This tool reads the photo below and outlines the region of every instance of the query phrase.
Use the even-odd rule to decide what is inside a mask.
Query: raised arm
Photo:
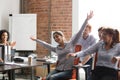
[[[83,32],[86,27],[86,26],[88,22],[93,16],[93,11],[89,11],[91,12],[88,14],[87,13],[87,17],[84,22],[82,26],[81,27],[81,28],[78,32],[74,37],[75,38],[71,40],[71,43],[74,45],[82,35]]]
[[[14,42],[10,42],[10,45],[12,49],[14,49],[12,48],[16,45],[16,41],[12,41]]]
[[[42,46],[46,48],[51,51],[56,52],[55,47],[54,47],[50,44],[49,44],[44,41],[37,39],[34,37],[30,37],[31,40],[35,41],[41,45]]]

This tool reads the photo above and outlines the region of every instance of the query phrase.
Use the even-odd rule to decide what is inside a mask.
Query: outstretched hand
[[[94,16],[93,11],[90,11],[89,15],[88,13],[87,16],[87,20],[90,20],[93,16],[93,14]]]
[[[120,58],[120,57],[113,57],[111,61],[114,65],[118,60],[119,62]]]
[[[29,38],[34,41],[36,40],[36,38],[32,36]]]
[[[16,41],[14,41],[10,43],[11,48],[12,48],[16,45]]]
[[[66,55],[66,59],[69,59],[71,57],[75,57],[77,55],[74,53],[70,53]]]

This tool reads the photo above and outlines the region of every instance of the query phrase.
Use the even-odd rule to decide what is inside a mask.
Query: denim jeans
[[[62,71],[55,70],[51,72],[50,72],[47,77],[46,80],[66,80],[71,79],[72,74],[72,70],[68,70]]]

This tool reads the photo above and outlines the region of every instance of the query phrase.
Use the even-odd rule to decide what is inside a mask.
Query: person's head
[[[119,31],[116,29],[108,28],[104,28],[102,34],[103,41],[106,43],[111,43],[111,48],[114,44],[119,43]]]
[[[56,31],[53,33],[53,37],[56,42],[60,44],[61,43],[65,42],[66,41],[64,35],[61,31]]]
[[[7,41],[9,40],[9,32],[6,30],[0,30],[0,42]]]
[[[100,40],[102,40],[102,32],[104,28],[105,27],[100,27],[98,30],[98,35]]]
[[[83,33],[83,37],[87,37],[91,31],[91,27],[92,29],[91,25],[87,24],[85,29]]]

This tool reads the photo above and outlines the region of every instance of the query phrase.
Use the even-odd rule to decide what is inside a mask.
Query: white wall
[[[85,19],[87,12],[88,14],[90,10],[93,10],[94,12],[94,16],[89,22],[92,26],[92,34],[97,38],[98,38],[98,34],[97,31],[99,27],[103,26],[110,27],[116,29],[118,29],[120,32],[120,25],[119,20],[120,22],[119,18],[120,20],[120,13],[119,9],[120,5],[119,4],[119,0],[95,0],[97,1],[93,0],[72,0],[73,2],[72,4],[73,8],[73,12],[72,16],[73,20],[72,19],[73,24],[72,22],[73,26],[72,24],[73,32],[72,30],[73,34],[78,31],[82,24]]]
[[[78,19],[79,14],[78,16],[79,10],[78,12],[79,6],[79,0],[72,0],[72,34],[73,36],[76,32],[77,30],[78,32],[79,24],[79,17]]]
[[[8,29],[9,24],[8,23],[8,18],[9,14],[12,14],[19,13],[20,9],[20,2],[19,1],[21,0],[0,0],[0,29]]]

